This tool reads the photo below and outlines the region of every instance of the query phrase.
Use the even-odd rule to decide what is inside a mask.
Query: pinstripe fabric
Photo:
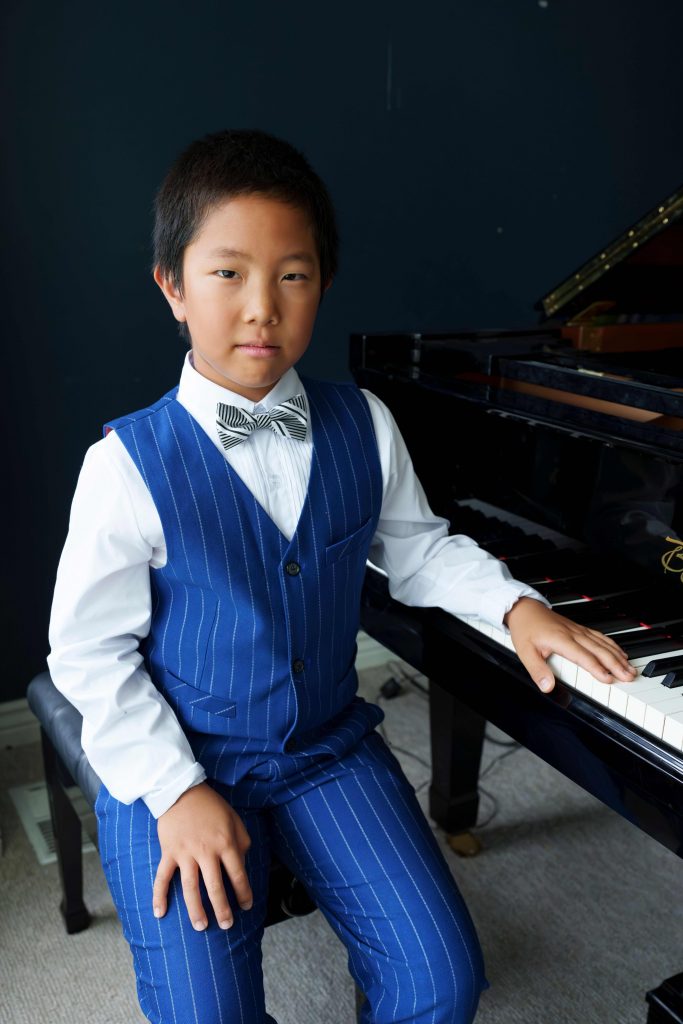
[[[225,934],[212,919],[207,932],[195,932],[188,920],[176,875],[167,916],[159,922],[151,914],[152,882],[160,855],[154,820],[141,799],[124,806],[102,787],[96,805],[104,870],[134,958],[141,1008],[151,1022],[266,1022],[260,952],[270,850],[303,880],[349,952],[349,969],[368,996],[364,1021],[466,1022],[473,1018],[484,980],[481,954],[471,920],[411,788],[396,761],[374,730],[384,713],[356,696],[355,648],[364,565],[380,511],[382,479],[369,408],[358,388],[305,380],[314,443],[309,482],[296,532],[288,541],[215,446],[171,392],[156,405],[112,424],[141,472],[160,515],[169,557],[164,568],[151,571],[153,603],[151,630],[143,651],[151,678],[171,704],[212,784],[242,815],[253,841],[246,861],[256,902],[248,913],[235,907],[235,926]]]
[[[154,820],[141,799],[130,805],[120,804],[102,787],[96,804],[101,855],[107,879],[134,958],[140,1004],[147,1018],[157,1024],[257,1024],[271,1020],[264,1007],[260,941],[263,933],[268,866],[272,855],[285,864],[302,880],[347,950],[350,972],[367,996],[362,1015],[363,1024],[469,1024],[474,1018],[481,991],[488,986],[473,923],[409,783],[379,734],[371,732],[339,757],[334,752],[305,761],[279,753],[247,774],[233,787],[212,783],[240,814],[253,841],[246,862],[255,902],[250,911],[241,910],[230,895],[236,922],[227,932],[220,931],[210,910],[208,930],[196,933],[190,926],[176,875],[166,917],[158,921],[151,914],[151,883],[160,855]],[[318,740],[332,751],[341,740],[335,727],[319,731]],[[202,885],[204,906],[211,908]]]
[[[170,393],[154,406],[112,424],[143,476],[159,513],[168,550],[168,564],[151,572],[153,607],[151,629],[143,650],[149,675],[173,707],[199,761],[211,777],[231,785],[255,763],[348,709],[351,701],[363,705],[365,718],[356,719],[356,739],[380,721],[380,710],[356,698],[357,678],[354,665],[359,617],[359,598],[369,546],[380,513],[382,482],[372,422],[366,401],[355,386],[306,381],[314,447],[308,488],[297,528],[290,541],[285,537],[200,427]]]

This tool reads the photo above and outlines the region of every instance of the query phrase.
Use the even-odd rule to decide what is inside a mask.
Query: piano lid
[[[683,187],[656,206],[641,219],[585,263],[535,305],[545,316],[568,320],[582,317],[591,306],[596,315],[642,322],[642,318],[683,320],[683,191]]]

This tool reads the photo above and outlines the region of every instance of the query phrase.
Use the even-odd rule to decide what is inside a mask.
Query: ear
[[[325,292],[329,289],[333,282],[334,278],[330,277],[327,281],[323,289],[323,292]]]
[[[153,278],[162,291],[172,310],[173,314],[177,321],[182,322],[186,322],[186,317],[183,298],[180,292],[170,278],[165,277],[161,271],[159,265],[156,265],[153,272]]]

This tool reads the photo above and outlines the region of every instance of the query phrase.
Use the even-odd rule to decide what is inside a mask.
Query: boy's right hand
[[[220,865],[225,868],[238,902],[243,909],[251,909],[253,897],[244,864],[245,855],[252,842],[240,817],[222,797],[206,783],[201,783],[184,792],[174,804],[158,818],[157,825],[162,854],[153,886],[153,907],[156,918],[166,914],[168,888],[176,869],[180,870],[184,899],[193,927],[198,930],[206,928],[208,923],[199,888],[199,873],[200,869],[219,926],[227,930],[233,923],[233,915],[226,894]]]

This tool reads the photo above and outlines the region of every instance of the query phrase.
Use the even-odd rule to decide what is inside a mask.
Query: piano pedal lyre
[[[446,840],[449,846],[459,857],[473,857],[480,853],[484,846],[479,839],[470,832],[466,831],[454,834],[446,833]]]

